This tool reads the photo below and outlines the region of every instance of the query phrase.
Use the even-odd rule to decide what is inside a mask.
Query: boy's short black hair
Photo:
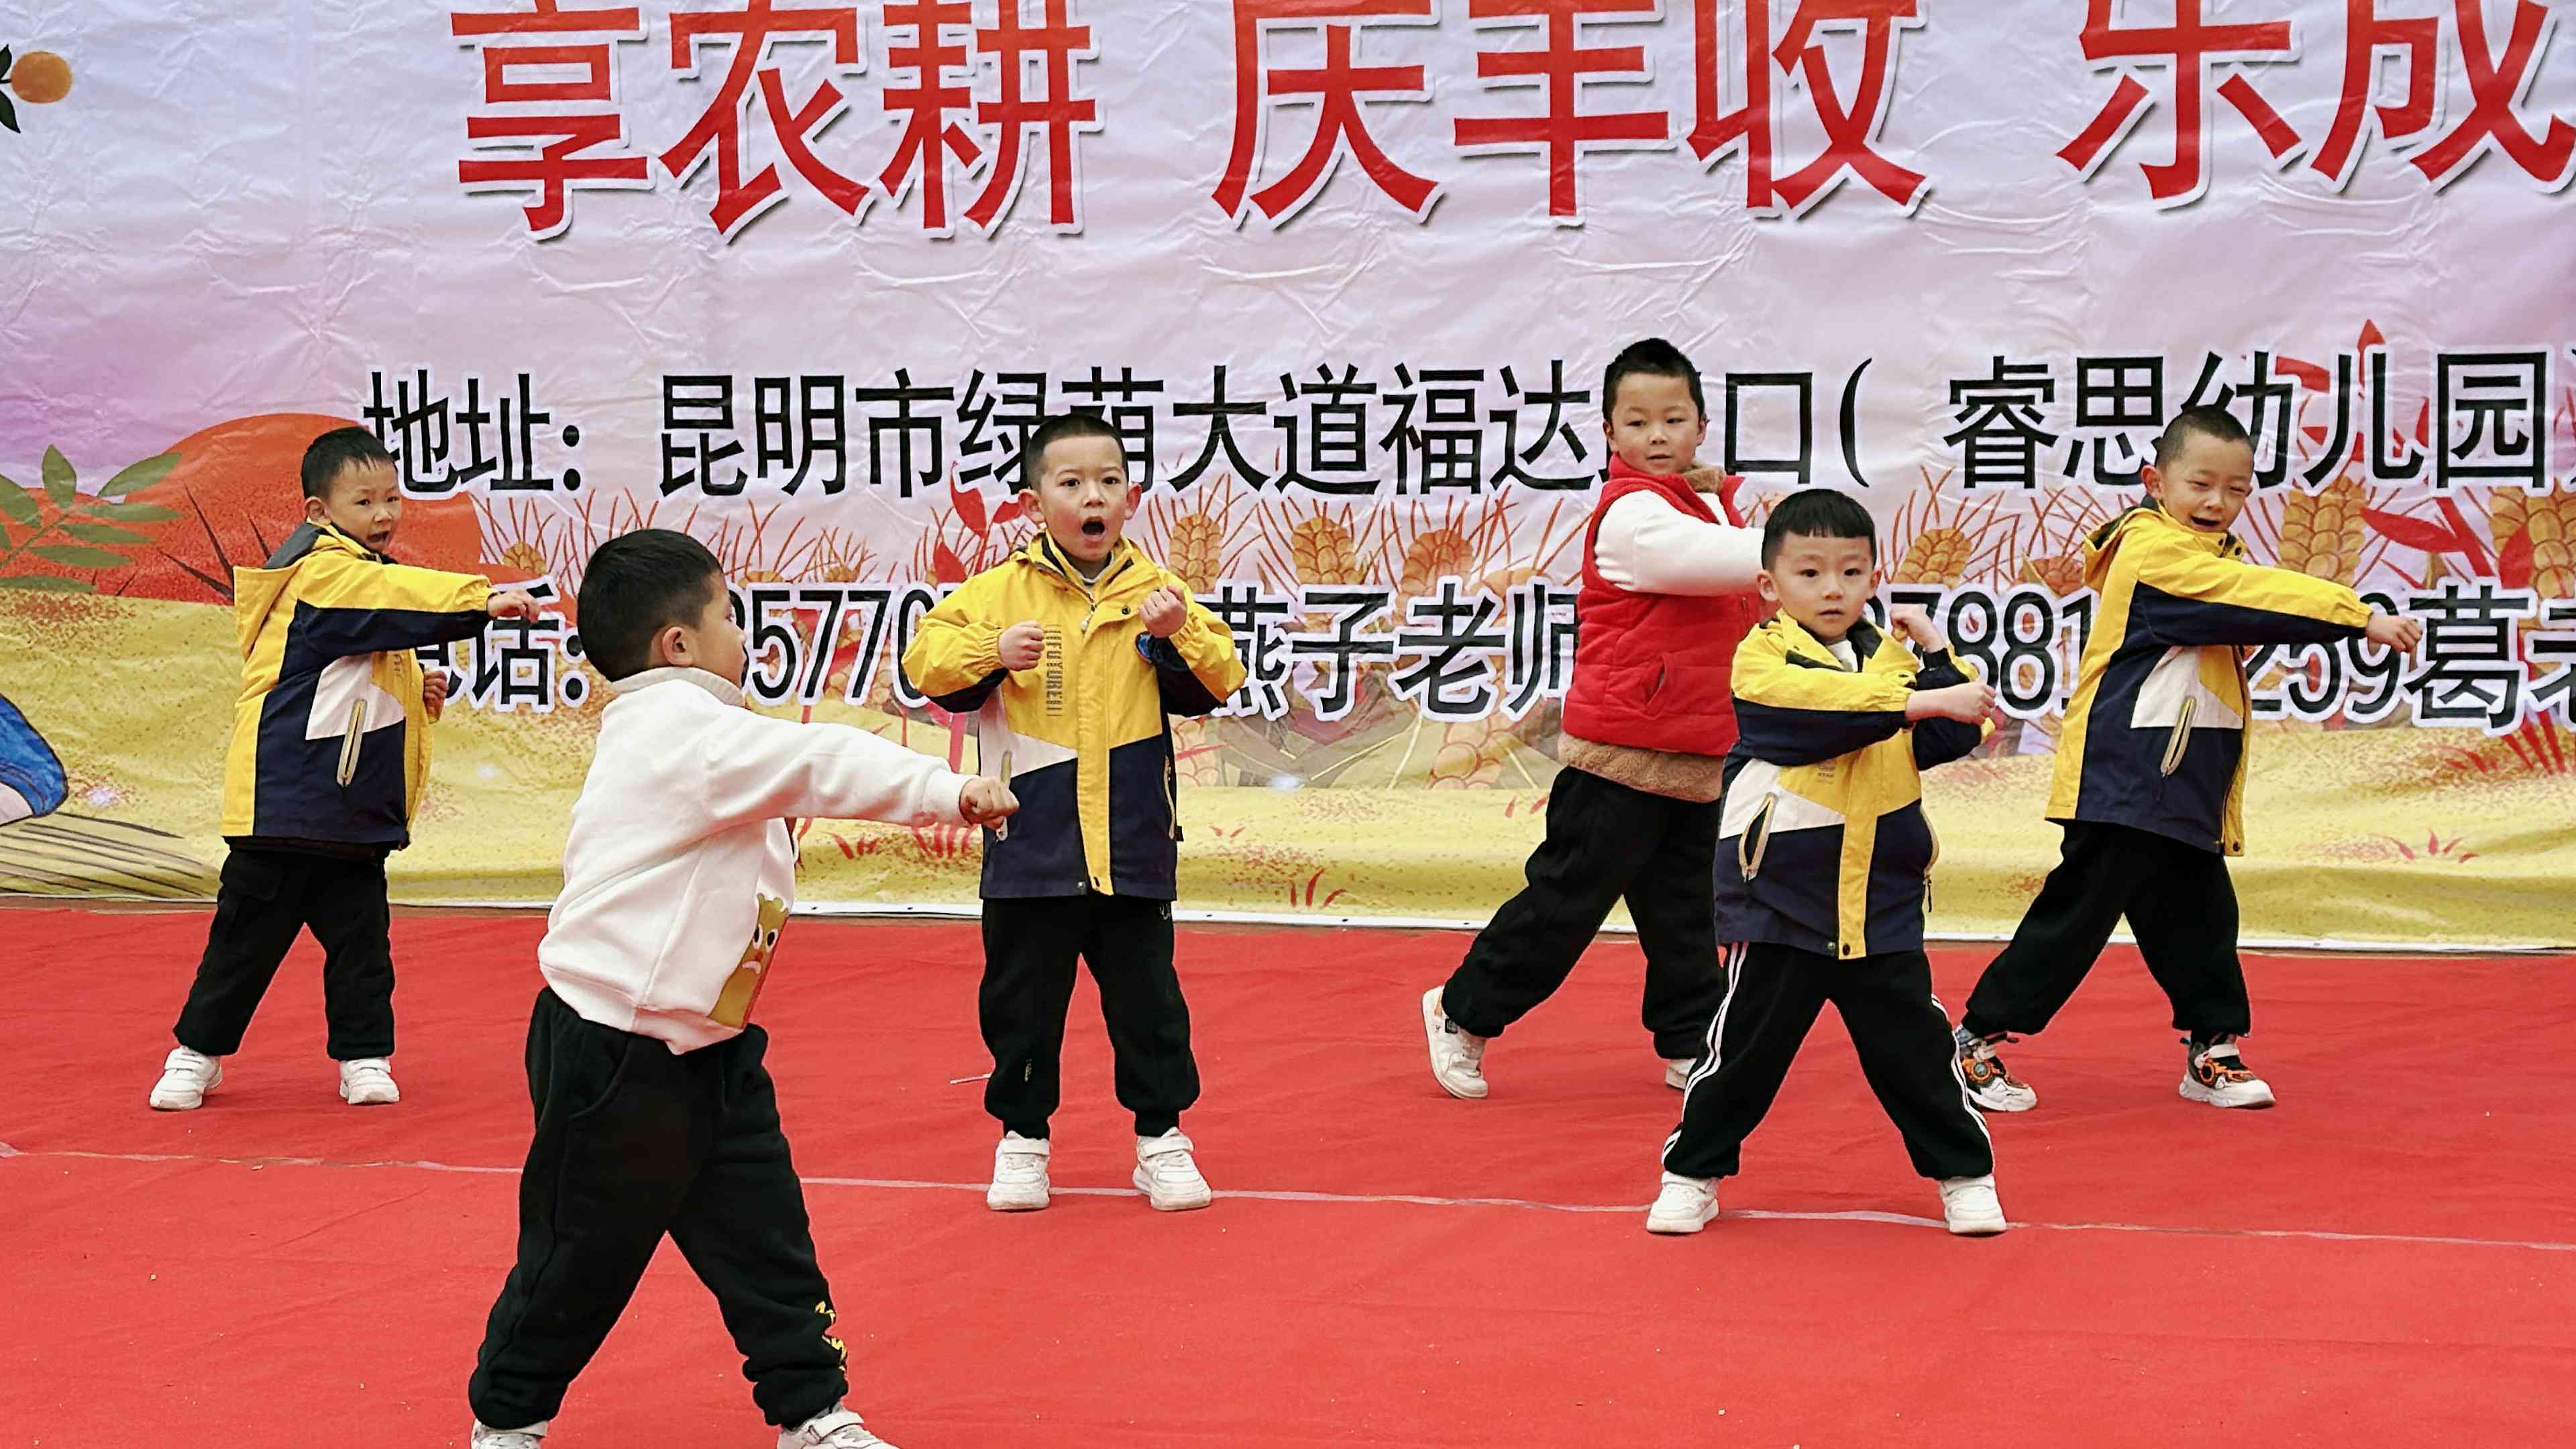
[[[309,445],[302,458],[300,473],[302,496],[327,500],[331,487],[344,471],[353,467],[394,466],[393,456],[368,428],[353,425],[324,432]]]
[[[1631,343],[1619,352],[1605,370],[1600,409],[1606,418],[1615,408],[1619,383],[1628,376],[1638,374],[1679,378],[1685,381],[1694,405],[1704,421],[1708,415],[1699,373],[1684,353],[1665,339],[1653,337]]]
[[[660,630],[674,624],[696,624],[713,599],[724,592],[722,568],[715,556],[695,538],[675,530],[648,528],[617,535],[601,545],[589,558],[578,594],[578,631],[586,658],[602,676],[614,682],[652,667],[651,640]]]
[[[1088,437],[1106,438],[1124,448],[1123,438],[1116,428],[1095,413],[1070,412],[1044,418],[1030,433],[1022,450],[1020,476],[1014,491],[1033,489],[1043,474],[1046,448],[1057,441]]]
[[[1866,508],[1846,493],[1824,487],[1812,487],[1793,493],[1773,507],[1766,522],[1761,549],[1762,567],[1769,569],[1787,539],[1794,536],[1868,540],[1874,559],[1878,551],[1874,520]]]
[[[2160,471],[2169,468],[2194,436],[2206,436],[2223,443],[2252,445],[2248,431],[2224,408],[2205,404],[2183,409],[2175,415],[2159,437],[2154,450],[2153,463]]]

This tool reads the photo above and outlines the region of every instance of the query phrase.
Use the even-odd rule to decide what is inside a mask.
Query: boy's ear
[[[2161,475],[2152,462],[2141,464],[2139,471],[2140,482],[2148,498],[2161,505]]]
[[[1761,596],[1766,603],[1777,605],[1781,600],[1780,591],[1772,573],[1767,568],[1757,572],[1757,584]]]
[[[1128,485],[1127,505],[1131,514],[1141,506],[1142,485],[1132,482]]]
[[[320,498],[308,496],[304,500],[304,517],[309,523],[324,524],[330,520],[325,501]]]
[[[651,640],[650,655],[647,667],[687,666],[693,663],[688,631],[678,624],[670,624],[656,631]]]

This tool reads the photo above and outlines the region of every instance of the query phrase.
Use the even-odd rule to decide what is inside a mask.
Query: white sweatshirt
[[[1593,561],[1605,579],[1617,587],[1635,592],[1701,596],[1742,592],[1754,588],[1760,566],[1761,530],[1704,521],[1677,509],[1665,498],[1641,489],[1621,497],[1607,510],[1595,537]]]
[[[564,884],[538,952],[542,975],[559,997],[588,1021],[661,1039],[677,1054],[728,1039],[742,1030],[795,897],[796,850],[787,818],[868,818],[909,825],[962,823],[960,797],[967,780],[935,760],[850,726],[791,723],[748,712],[739,689],[711,673],[691,668],[655,668],[614,683],[564,850]]]

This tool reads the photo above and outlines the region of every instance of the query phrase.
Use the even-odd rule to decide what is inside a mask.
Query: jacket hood
[[[260,568],[237,567],[233,569],[238,648],[245,659],[250,655],[267,619],[287,592],[297,570],[306,558],[318,551],[342,552],[365,560],[378,558],[362,545],[328,525],[307,522],[298,526]]]

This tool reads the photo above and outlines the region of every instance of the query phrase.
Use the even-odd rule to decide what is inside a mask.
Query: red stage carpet
[[[2277,1111],[2223,1114],[2177,1098],[2180,1052],[2135,956],[2116,951],[2052,1032],[2009,1058],[2043,1095],[2038,1112],[1995,1120],[2007,1237],[1949,1239],[1828,1013],[1706,1234],[1652,1239],[1641,1219],[1678,1106],[1635,1019],[1641,960],[1632,944],[1599,947],[1565,992],[1493,1048],[1488,1102],[1452,1102],[1426,1073],[1415,1001],[1464,947],[1459,935],[1185,929],[1181,941],[1207,1095],[1186,1121],[1220,1201],[1202,1214],[1157,1216],[1125,1188],[1132,1150],[1089,987],[1075,1011],[1051,1211],[1002,1217],[979,1202],[994,1129],[978,1110],[974,927],[801,922],[761,1012],[777,1039],[771,1058],[852,1358],[853,1404],[903,1449],[1009,1446],[2182,1445],[2561,1445],[2576,1437],[2576,996],[2566,959],[2256,959],[2254,1063],[2282,1093]],[[0,964],[16,984],[0,1053],[1,1446],[445,1446],[464,1442],[463,1380],[508,1256],[527,1112],[520,1058],[539,918],[400,917],[401,1106],[344,1108],[321,1049],[317,952],[302,944],[219,1092],[195,1114],[146,1109],[205,916],[0,911]],[[551,1449],[769,1444],[711,1302],[668,1249],[547,1440]],[[1988,951],[1938,954],[1944,998],[1957,1002]]]

